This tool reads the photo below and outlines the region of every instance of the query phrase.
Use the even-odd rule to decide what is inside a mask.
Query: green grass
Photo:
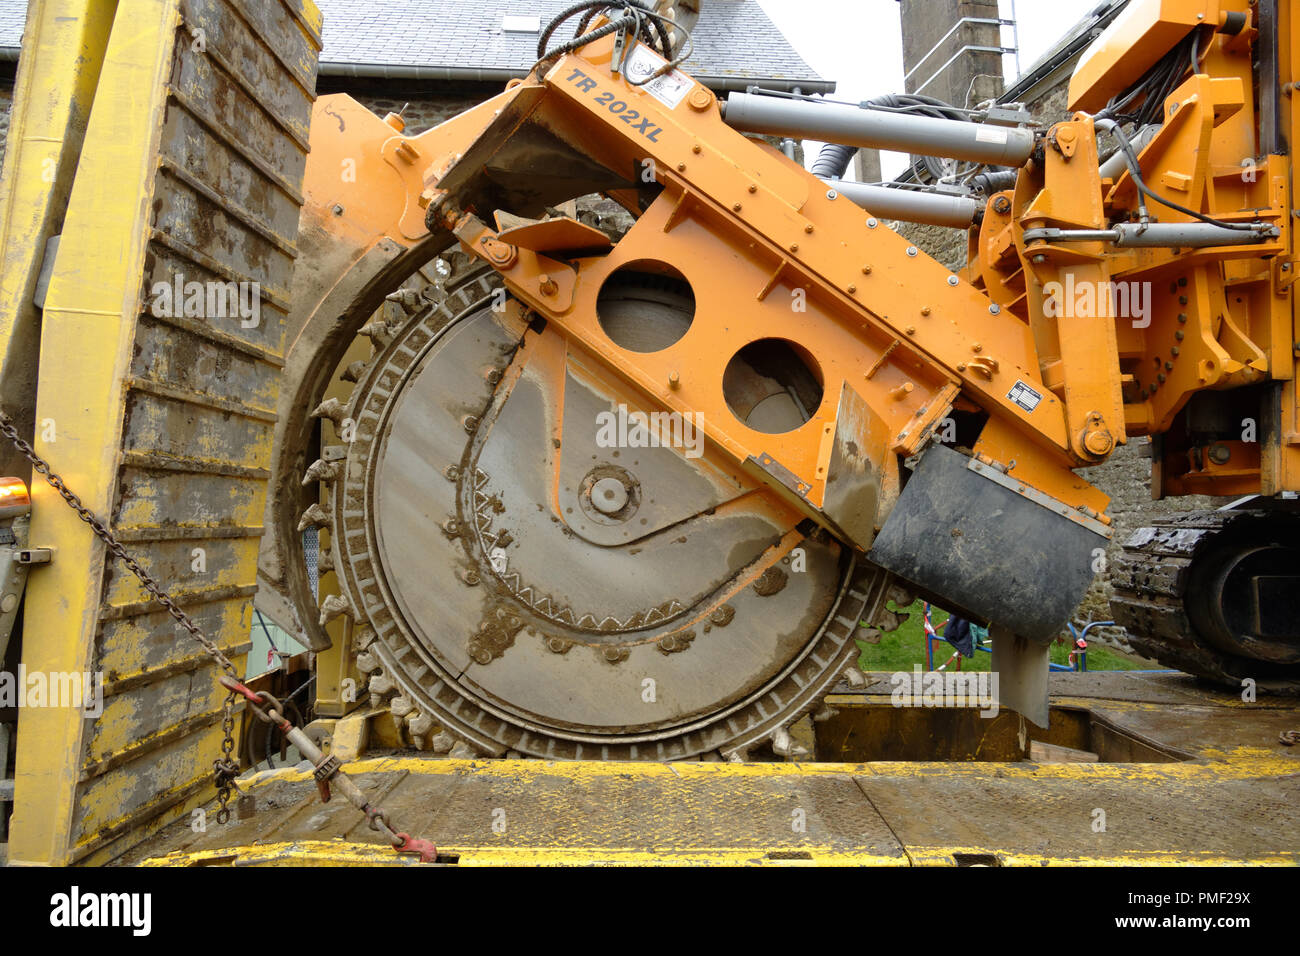
[[[860,652],[858,664],[863,671],[886,672],[909,671],[917,664],[926,667],[925,637],[923,627],[923,604],[918,602],[905,609],[898,609],[891,601],[890,610],[904,610],[911,616],[896,631],[884,634],[879,644],[874,645],[858,640]],[[1153,667],[1149,662],[1091,643],[1086,657],[1089,671],[1136,670]],[[963,659],[961,663],[963,671],[989,671],[991,654],[978,650],[974,659]],[[1050,660],[1056,664],[1068,664],[1069,642],[1054,642],[1050,649]],[[934,659],[936,668],[942,665],[955,652],[950,644],[935,642]],[[947,613],[934,608],[931,619],[936,629],[948,618]]]

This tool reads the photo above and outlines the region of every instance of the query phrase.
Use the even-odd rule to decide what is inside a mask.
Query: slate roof
[[[19,45],[21,38],[27,10],[27,0],[0,0],[0,49],[16,49]]]
[[[499,79],[501,74],[523,76],[536,59],[537,34],[502,31],[503,15],[539,17],[542,26],[575,0],[316,0],[324,16],[324,47],[321,58],[321,73],[340,75],[378,75],[416,72],[429,78]],[[829,92],[834,88],[805,63],[755,0],[705,0],[694,34],[695,52],[683,68],[711,86],[737,88],[760,81],[787,88],[802,85],[807,92]],[[0,0],[0,56],[8,49],[10,59],[20,42],[27,0]],[[572,35],[572,27],[564,27],[557,34],[565,40]]]

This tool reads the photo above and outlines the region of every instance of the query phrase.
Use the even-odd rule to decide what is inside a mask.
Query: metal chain
[[[101,520],[83,504],[80,498],[68,488],[62,479],[19,433],[11,418],[0,410],[0,432],[27,458],[35,472],[43,476],[50,485],[105,544],[109,552],[122,562],[149,592],[227,674],[238,681],[239,674],[231,661],[159,584],[124,547]],[[233,707],[236,695],[232,692],[227,695],[223,707],[223,727],[222,756],[213,761],[214,778],[217,786],[219,803],[218,822],[225,823],[229,818],[228,804],[235,779],[239,772],[238,764],[232,756],[234,745],[234,724]]]

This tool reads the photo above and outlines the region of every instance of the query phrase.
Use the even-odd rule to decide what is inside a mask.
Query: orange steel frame
[[[1290,165],[1283,156],[1255,156],[1257,122],[1250,69],[1253,23],[1242,35],[1206,37],[1202,73],[1186,81],[1166,102],[1164,128],[1141,155],[1145,182],[1161,194],[1224,219],[1264,218],[1281,226],[1281,238],[1259,245],[1207,250],[1118,250],[1098,244],[1026,244],[1027,228],[1102,228],[1118,212],[1136,208],[1136,191],[1127,172],[1116,181],[1101,180],[1091,116],[1081,112],[1052,128],[1012,191],[991,199],[967,269],[955,275],[767,145],[725,126],[713,93],[696,83],[674,109],[610,71],[614,38],[596,40],[464,115],[411,138],[337,96],[318,103],[307,192],[318,197],[351,196],[347,223],[414,247],[429,241],[425,212],[441,240],[451,238],[498,271],[515,299],[580,342],[651,409],[701,414],[711,443],[807,513],[821,520],[840,415],[856,395],[869,414],[853,424],[886,498],[897,491],[899,461],[919,451],[954,409],[988,415],[973,452],[1057,501],[1071,517],[1101,518],[1109,499],[1071,469],[1101,462],[1129,437],[1168,430],[1193,393],[1272,380],[1282,383],[1281,427],[1260,449],[1236,448],[1228,466],[1158,467],[1156,493],[1274,491],[1300,488],[1291,295]],[[440,187],[459,164],[491,157],[525,121],[538,125],[608,171],[650,170],[662,191],[643,212],[630,194],[611,193],[640,217],[608,254],[574,256],[490,225],[495,209],[466,208]],[[723,369],[740,348],[763,337],[788,340],[810,358],[824,385],[824,399],[805,425],[784,435],[760,434],[735,419],[722,396]],[[688,280],[696,296],[696,319],[681,341],[657,353],[636,353],[619,348],[600,328],[595,304],[603,280],[619,267],[648,260],[673,268]],[[1090,319],[1053,318],[1043,287],[1072,274],[1075,283],[1152,282],[1152,317],[1146,329],[1106,313]],[[1297,24],[1284,1],[1280,69],[1289,78]],[[1217,23],[1226,12],[1255,10],[1244,0],[1200,1]],[[1036,409],[1027,412],[1008,395],[1019,381],[1043,395]],[[1154,49],[1101,50],[1100,57],[1159,57]],[[355,185],[338,185],[338,162],[355,164]],[[1288,97],[1285,129],[1294,142],[1296,116]],[[1151,203],[1161,222],[1186,218]],[[330,121],[329,112],[350,117],[346,134]]]

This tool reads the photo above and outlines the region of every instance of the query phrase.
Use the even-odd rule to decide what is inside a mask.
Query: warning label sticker
[[[694,85],[694,81],[684,74],[675,69],[646,83],[642,88],[671,109],[676,108]],[[624,72],[631,81],[642,82],[665,65],[666,61],[642,44],[637,44],[624,63]]]
[[[1032,412],[1040,405],[1043,395],[1024,382],[1018,380],[1006,397],[1028,412]]]
[[[1004,145],[1008,142],[1009,137],[1006,130],[995,127],[980,125],[976,132],[976,142]]]

